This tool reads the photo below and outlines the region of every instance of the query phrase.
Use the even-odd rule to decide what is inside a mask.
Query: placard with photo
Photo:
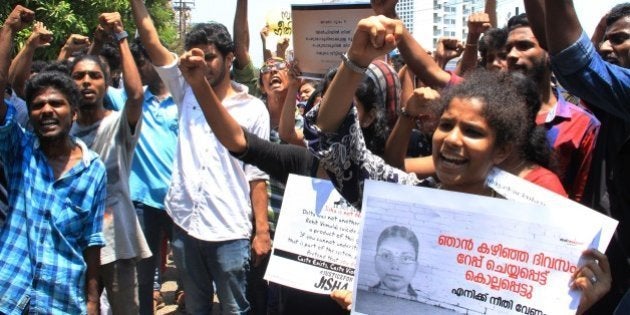
[[[579,302],[580,293],[569,289],[570,278],[580,264],[580,256],[586,248],[596,248],[604,252],[618,222],[592,210],[589,216],[577,216],[566,208],[558,209],[539,205],[428,188],[401,185],[366,180],[362,210],[364,217],[360,234],[359,253],[353,297],[353,314],[449,314],[453,313],[486,314],[574,314]]]

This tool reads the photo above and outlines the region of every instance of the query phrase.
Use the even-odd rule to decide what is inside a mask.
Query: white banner
[[[303,76],[313,78],[322,78],[329,69],[338,67],[341,61],[341,55],[347,52],[353,37],[354,31],[359,21],[374,14],[369,3],[336,4],[292,5],[293,36],[294,58],[298,60]]]
[[[583,209],[569,203],[559,203],[558,207],[548,208],[538,205],[427,188],[399,185],[381,182],[366,181],[363,202],[363,220],[353,300],[353,313],[372,314],[448,314],[453,313],[484,314],[574,314],[579,302],[579,292],[570,291],[569,284],[572,273],[577,269],[581,253],[588,248],[597,248],[603,253],[618,222],[591,210],[585,217]],[[523,184],[520,179],[512,184]]]

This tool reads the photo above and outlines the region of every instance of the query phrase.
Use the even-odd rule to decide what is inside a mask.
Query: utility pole
[[[173,8],[176,13],[177,23],[178,21],[178,33],[180,40],[183,39],[187,31],[187,27],[189,26],[190,15],[190,11],[195,8],[195,0],[173,0]]]

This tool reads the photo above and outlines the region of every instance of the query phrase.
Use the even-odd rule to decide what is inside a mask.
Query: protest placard
[[[289,7],[273,7],[267,11],[265,18],[265,22],[268,29],[268,33],[265,42],[266,48],[273,52],[275,52],[278,43],[284,40],[290,40],[292,37],[292,25],[291,12]],[[292,49],[292,42],[289,42],[289,49]]]
[[[316,293],[327,294],[336,289],[351,289],[353,280],[356,259],[360,213],[342,198],[329,181],[290,174],[287,182],[279,219],[276,229],[271,257],[264,278],[269,281],[302,290]]]
[[[364,218],[360,234],[359,261],[357,266],[353,299],[353,314],[447,314],[451,313],[486,314],[574,314],[579,302],[579,292],[570,291],[569,285],[572,273],[578,268],[581,254],[586,248],[598,248],[603,253],[618,222],[593,211],[585,217],[571,213],[570,209],[560,210],[539,205],[419,187],[395,185],[390,183],[367,181],[364,188],[363,211]]]
[[[565,224],[571,225],[573,220],[588,221],[598,225],[611,226],[617,221],[607,216],[606,216],[570,199],[559,195],[554,192],[495,167],[489,173],[486,180],[486,184],[500,195],[509,200],[531,203],[544,206],[553,209],[554,213],[563,215]],[[600,244],[598,250],[604,252],[608,245],[608,240],[612,239],[615,229],[603,229],[601,239],[607,241]]]
[[[322,78],[329,69],[339,66],[341,60],[340,56],[346,52],[350,46],[355,28],[359,21],[374,14],[369,3],[334,4],[292,5],[293,36],[294,58],[298,60],[302,76],[313,78]]]

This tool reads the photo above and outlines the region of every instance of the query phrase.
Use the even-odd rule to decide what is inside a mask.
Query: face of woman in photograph
[[[413,246],[410,241],[405,238],[397,236],[393,236],[383,240],[377,250],[375,261],[375,265],[376,271],[380,279],[382,286],[381,288],[397,292],[407,292],[407,289],[417,270],[417,255]]]

